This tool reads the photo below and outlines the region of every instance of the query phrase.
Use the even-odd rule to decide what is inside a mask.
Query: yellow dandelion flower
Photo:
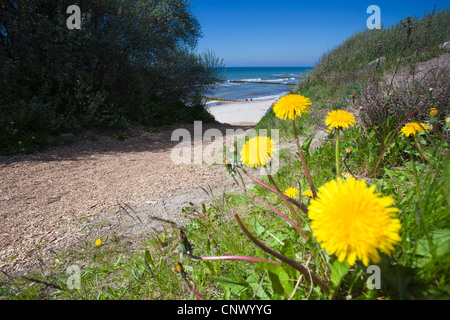
[[[302,194],[305,196],[312,198],[313,196],[313,194],[311,190],[307,190]]]
[[[299,194],[299,190],[295,188],[289,188],[285,190],[284,194],[291,198],[296,198]]]
[[[288,119],[293,120],[298,117],[302,117],[302,113],[307,113],[310,109],[311,102],[310,99],[304,96],[295,94],[289,94],[278,100],[278,102],[274,105],[273,110],[276,116],[280,119],[284,120]]]
[[[16,123],[13,121],[11,121],[10,124],[13,125]]]
[[[21,145],[22,143],[22,141],[18,141],[18,144]]]
[[[430,111],[430,116],[435,116],[439,113],[438,112],[437,108],[431,108]]]
[[[355,117],[350,113],[344,110],[334,110],[329,113],[326,118],[325,123],[330,129],[333,128],[339,129],[340,128],[349,128],[349,125],[354,126],[355,121]]]
[[[312,220],[311,225],[314,236],[321,245],[330,254],[336,254],[340,262],[346,260],[349,265],[353,265],[357,259],[362,261],[364,265],[368,266],[370,261],[377,263],[381,260],[377,250],[378,249],[389,255],[394,249],[393,245],[400,241],[399,231],[401,227],[401,223],[397,216],[398,209],[392,206],[394,202],[391,196],[383,197],[375,192],[376,185],[367,188],[366,181],[350,178],[344,182],[340,177],[336,180],[330,181],[320,188],[316,199],[311,200],[308,216]]]
[[[101,239],[96,239],[95,244],[96,246],[100,246],[101,244]]]
[[[424,129],[427,131],[431,130],[430,129],[430,127],[424,123],[411,122],[407,124],[401,129],[401,134],[407,137],[411,135],[416,135],[416,133],[420,133],[424,131]]]
[[[263,136],[257,136],[247,141],[242,148],[240,153],[241,159],[246,165],[250,167],[265,166],[270,161],[270,157],[272,156],[276,149],[275,142],[271,138]]]

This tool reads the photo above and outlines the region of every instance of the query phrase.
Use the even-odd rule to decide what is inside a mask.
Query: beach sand
[[[236,125],[241,124],[257,124],[276,100],[277,99],[272,99],[268,100],[260,100],[236,102],[228,102],[212,101],[209,103],[208,110],[215,118],[220,123]]]

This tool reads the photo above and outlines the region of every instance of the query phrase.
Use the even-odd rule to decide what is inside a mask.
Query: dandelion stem
[[[423,149],[424,148],[422,148],[417,135],[414,135],[414,138],[417,146],[419,150],[424,158],[429,164],[435,168],[433,164],[431,162],[427,155],[425,153]]]
[[[198,298],[196,299],[203,300],[204,300],[200,295],[197,290],[195,286],[195,284],[193,284],[193,288],[189,283],[189,281],[185,278],[183,278],[183,279],[192,293]]]
[[[308,269],[303,265],[298,262],[291,259],[287,257],[282,255],[261,243],[252,235],[250,233],[245,227],[236,212],[234,216],[240,228],[243,232],[253,243],[264,251],[277,258],[288,265],[297,270],[312,284],[310,285],[316,284],[328,295],[329,291],[327,286],[322,280],[315,275],[310,273]]]
[[[244,173],[250,178],[258,184],[272,192],[286,199],[290,202],[298,207],[306,214],[308,213],[308,209],[303,205],[297,201],[287,196],[273,188],[256,178],[247,172],[248,171],[243,170]]]
[[[291,205],[287,199],[288,198],[282,197],[282,199],[287,208],[288,208],[297,222],[302,228],[303,224],[299,215],[296,211]],[[268,177],[270,181],[278,193],[279,194],[283,194],[279,188],[278,187],[272,176],[272,175],[269,174]]]
[[[295,122],[295,119],[293,119],[293,128],[295,140],[299,155],[304,171],[312,192],[313,193],[313,197],[316,198],[317,196],[315,188],[309,171],[307,167],[307,165],[300,146],[297,133]]]
[[[285,215],[280,211],[263,201],[254,195],[250,193],[242,186],[238,183],[234,176],[233,177],[234,179],[239,188],[247,195],[261,204],[265,206],[272,211],[283,218],[284,219],[296,229],[305,237],[307,235],[303,235],[303,231],[301,231],[299,226],[293,222],[290,218]]]
[[[340,176],[339,163],[339,152],[340,134],[340,130],[338,127],[336,130],[336,170],[337,178],[341,177]]]

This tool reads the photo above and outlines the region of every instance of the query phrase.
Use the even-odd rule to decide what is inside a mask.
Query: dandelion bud
[[[184,233],[182,229],[180,229],[182,228],[178,229],[178,247],[179,253],[183,254],[188,253],[192,253],[192,247],[187,237]]]
[[[351,149],[349,148],[348,149],[347,147],[346,152],[348,155],[351,151]]]
[[[177,262],[176,267],[176,272],[177,272],[184,278],[186,278],[186,274],[183,268],[183,266],[181,262]]]
[[[436,116],[438,113],[438,109],[434,108],[431,108],[430,111],[430,116]]]

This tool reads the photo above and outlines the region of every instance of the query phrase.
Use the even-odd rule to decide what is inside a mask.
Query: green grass
[[[181,278],[173,270],[178,260],[176,229],[152,237],[133,250],[112,235],[98,247],[94,245],[95,239],[85,242],[81,249],[61,252],[55,258],[61,263],[43,273],[35,273],[31,278],[58,285],[61,289],[49,289],[49,285],[19,278],[13,279],[2,274],[0,278],[2,299],[85,299],[93,300],[114,299],[177,299],[194,298]],[[402,243],[398,245],[393,257],[397,263],[412,272],[414,276],[408,275],[408,287],[402,287],[387,297],[395,300],[401,291],[404,298],[420,297],[449,298],[448,277],[449,255],[448,244],[449,228],[448,206],[442,172],[433,170],[425,163],[408,162],[402,167],[389,169],[384,167],[382,178],[376,180],[378,191],[394,197],[402,219]],[[269,255],[253,245],[240,231],[231,215],[232,211],[237,212],[254,235],[271,247],[282,252],[288,243],[302,261],[315,251],[305,250],[306,245],[294,230],[269,210],[242,194],[225,194],[224,198],[218,199],[203,213],[205,220],[197,218],[185,226],[184,231],[194,248],[194,255],[213,256],[227,254],[242,255],[270,259]],[[201,296],[206,299],[266,299],[276,296],[267,270],[258,264],[236,261],[201,261],[185,256],[183,260],[184,269],[195,284]],[[333,158],[333,143],[331,139],[311,155],[309,163],[313,170],[315,180],[319,186],[335,176],[329,165]],[[298,165],[289,163],[293,156],[287,152],[282,155],[282,161],[286,163],[274,178],[281,189],[301,184],[307,186],[305,179],[300,177]],[[358,299],[374,298],[387,293],[364,289],[364,283],[355,277],[356,272],[343,282],[338,297],[343,298],[350,293]],[[73,264],[81,266],[81,290],[71,290],[67,289],[67,268]],[[251,193],[282,210],[282,201],[262,187],[254,187]],[[145,249],[151,253],[153,266],[147,267],[144,258]],[[421,200],[417,198],[414,174],[420,177],[419,195]],[[306,297],[309,293],[309,287],[299,289],[299,297]],[[308,297],[314,299],[323,298],[316,290]],[[305,204],[309,201],[304,196],[302,200]],[[414,157],[419,157],[419,153],[413,153]]]
[[[367,30],[356,33],[341,44],[329,52],[324,54],[311,76],[306,85],[317,83],[324,83],[333,88],[339,87],[341,83],[352,83],[356,79],[361,77],[360,71],[370,62],[380,57],[386,57],[385,70],[392,70],[396,67],[398,60],[402,55],[405,59],[401,62],[407,64],[415,60],[424,61],[437,56],[441,53],[439,46],[449,39],[450,29],[447,22],[450,16],[450,10],[446,8],[425,15],[421,18],[417,17],[410,17],[409,23],[406,18],[391,27],[384,26],[379,30]]]
[[[449,222],[447,197],[448,189],[444,179],[444,160],[441,154],[442,148],[449,148],[435,137],[433,143],[442,143],[428,154],[437,168],[432,167],[421,159],[420,153],[411,147],[405,149],[410,160],[398,167],[383,167],[381,176],[371,182],[377,184],[377,192],[394,197],[402,222],[401,241],[389,261],[396,261],[383,269],[388,278],[382,280],[391,285],[380,290],[368,290],[365,284],[364,268],[357,265],[353,271],[344,276],[338,290],[334,294],[334,298],[374,299],[382,296],[388,299],[415,299],[419,298],[446,299],[450,298],[449,281]],[[60,252],[54,257],[60,263],[44,272],[28,275],[28,280],[0,274],[1,299],[80,299],[87,300],[129,299],[174,300],[195,298],[179,275],[173,271],[180,257],[177,251],[177,229],[169,229],[151,237],[133,250],[112,234],[102,241],[101,246],[94,246],[95,239],[91,239],[78,248]],[[232,216],[232,212],[237,212],[251,232],[260,240],[275,250],[291,255],[304,262],[312,257],[334,266],[332,256],[322,260],[317,256],[324,252],[312,242],[305,242],[294,229],[272,212],[241,193],[219,196],[211,206],[196,211],[204,218],[193,217],[184,229],[196,256],[218,256],[229,254],[271,259],[270,255],[253,245],[240,230]],[[263,264],[238,261],[200,261],[185,255],[182,261],[184,269],[204,299],[282,299],[274,284],[273,272],[283,274],[282,270],[271,269]],[[307,160],[318,187],[336,176],[333,170],[334,148],[333,138],[329,138],[323,145],[315,150]],[[280,153],[283,166],[274,178],[280,189],[301,185],[306,189],[307,183],[291,150]],[[259,185],[251,189],[251,193],[289,215],[280,198]],[[81,269],[81,289],[71,291],[67,286],[68,275],[67,268],[71,265],[78,265]],[[294,298],[322,299],[327,298],[317,289],[305,285],[298,288]],[[355,174],[364,174],[365,167],[359,162],[352,163]],[[147,250],[151,256],[151,263],[146,263],[144,256]],[[321,270],[319,265],[310,263],[311,270]],[[301,196],[301,203],[308,204],[308,197]],[[51,288],[50,283],[60,289]],[[282,283],[287,289],[289,284]],[[189,212],[194,208],[185,208]]]

